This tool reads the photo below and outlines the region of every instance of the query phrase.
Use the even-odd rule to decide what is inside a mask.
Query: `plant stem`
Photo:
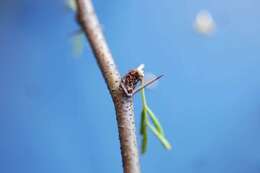
[[[103,76],[107,85],[109,91],[113,100],[116,113],[121,149],[121,153],[123,165],[124,173],[140,173],[139,159],[136,140],[135,127],[134,115],[133,108],[133,102],[131,97],[126,97],[122,90],[120,89],[120,85],[121,79],[120,74],[117,69],[113,58],[105,39],[102,31],[91,0],[76,0],[77,6],[77,14],[78,20],[89,42]]]

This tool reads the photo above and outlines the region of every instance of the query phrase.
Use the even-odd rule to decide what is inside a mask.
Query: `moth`
[[[135,69],[131,70],[123,77],[121,81],[120,86],[123,90],[126,96],[131,97],[136,93],[140,91],[140,90],[153,83],[162,77],[164,75],[157,76],[159,77],[153,77],[155,78],[145,81],[144,78],[144,72],[143,70],[144,66],[142,63],[140,66]],[[140,84],[143,80],[142,85],[138,86],[139,82]]]

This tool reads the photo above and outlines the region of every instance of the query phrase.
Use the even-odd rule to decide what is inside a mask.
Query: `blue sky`
[[[260,77],[260,45],[259,0],[236,0],[224,1],[202,0],[198,1],[180,0],[142,0],[113,1],[93,0],[104,31],[116,62],[122,74],[142,63],[146,65],[146,71],[165,75],[156,88],[147,92],[148,102],[160,120],[173,147],[172,151],[166,152],[153,135],[149,133],[148,153],[140,158],[143,172],[214,173],[224,172],[233,173],[245,172],[256,173],[260,171],[260,139],[259,135],[260,125]],[[65,9],[64,1],[2,0],[0,8],[0,79],[1,83],[0,118],[0,173],[54,173],[121,172],[121,162],[116,121],[112,103],[106,87],[87,42],[84,42],[84,53],[80,56],[75,56],[73,52],[70,33],[78,29],[73,14]],[[216,21],[216,32],[209,37],[202,36],[194,31],[193,22],[197,13],[204,9],[208,10]],[[135,96],[136,119],[138,128],[140,120],[140,96]]]

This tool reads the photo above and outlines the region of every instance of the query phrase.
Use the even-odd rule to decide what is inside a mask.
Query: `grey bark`
[[[117,123],[118,127],[121,150],[121,154],[123,165],[124,173],[140,173],[139,159],[136,139],[135,128],[134,114],[133,107],[133,102],[132,97],[127,97],[124,93],[120,87],[121,77],[119,71],[118,71],[111,53],[107,44],[104,36],[102,31],[91,0],[76,0],[77,4],[77,14],[78,20],[89,42],[103,76],[107,85],[109,91],[113,100],[114,106],[116,113]]]

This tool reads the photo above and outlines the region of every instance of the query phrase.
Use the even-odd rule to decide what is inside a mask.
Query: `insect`
[[[138,92],[142,89],[149,85],[150,85],[162,77],[164,75],[161,75],[157,77],[156,76],[151,79],[147,80],[145,80],[144,76],[144,72],[143,70],[144,66],[142,63],[140,66],[135,69],[134,69],[130,71],[123,77],[121,81],[120,86],[123,90],[125,94],[129,97],[133,96],[134,94]],[[140,84],[143,80],[142,85],[138,86],[139,82]]]

